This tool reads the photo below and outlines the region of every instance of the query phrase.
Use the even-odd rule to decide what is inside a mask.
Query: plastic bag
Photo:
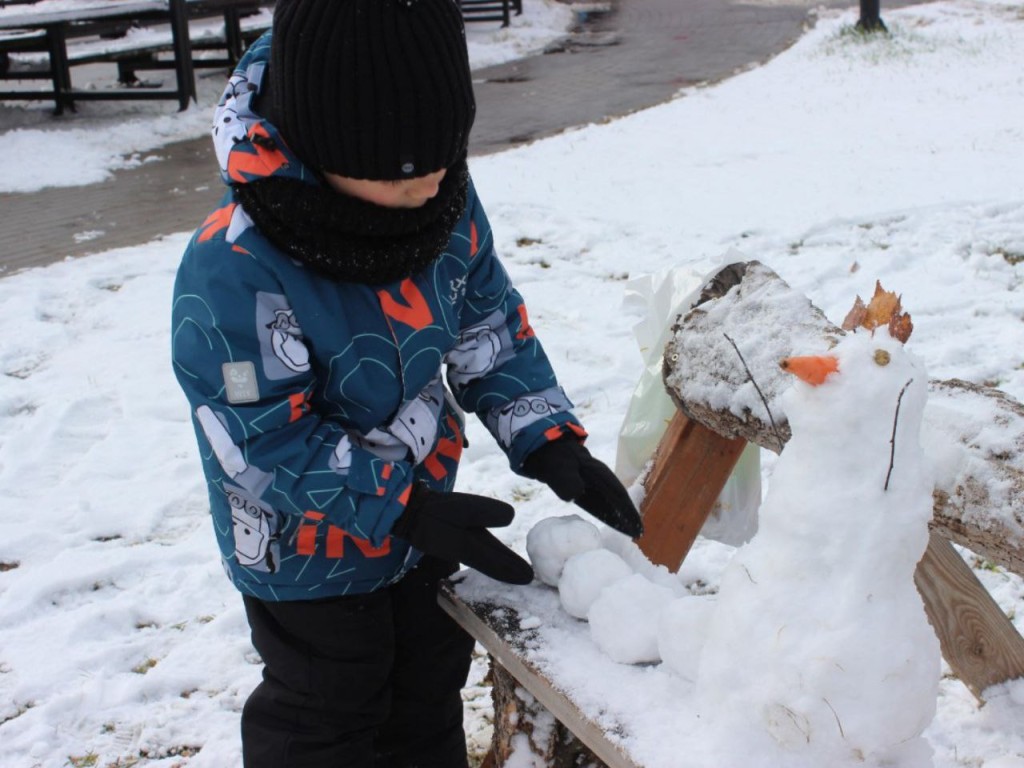
[[[663,351],[678,317],[693,305],[708,277],[687,268],[675,268],[652,275],[644,275],[626,282],[625,308],[643,311],[643,319],[633,328],[645,365],[626,412],[618,439],[615,472],[626,486],[634,484],[649,462],[677,409],[664,387],[662,372]],[[737,547],[751,538],[757,529],[757,511],[761,500],[760,449],[751,443],[743,451],[712,512],[700,533],[705,537]]]

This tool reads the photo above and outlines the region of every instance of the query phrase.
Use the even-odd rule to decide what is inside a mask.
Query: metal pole
[[[856,27],[859,31],[867,32],[888,31],[880,16],[880,0],[860,0],[860,17],[857,23]]]

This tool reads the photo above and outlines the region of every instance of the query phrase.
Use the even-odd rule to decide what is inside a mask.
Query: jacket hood
[[[256,111],[270,57],[272,31],[268,31],[252,44],[239,62],[228,82],[216,109],[211,131],[222,179],[228,185],[242,184],[272,176],[298,179],[313,184],[320,183],[317,176],[288,148],[276,127]]]

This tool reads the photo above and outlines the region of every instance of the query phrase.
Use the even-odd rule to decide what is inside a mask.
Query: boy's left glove
[[[624,486],[607,466],[596,458],[574,437],[564,436],[544,445],[529,455],[522,466],[522,474],[547,484],[562,500],[571,501],[614,529],[636,539],[644,532],[640,516]]]

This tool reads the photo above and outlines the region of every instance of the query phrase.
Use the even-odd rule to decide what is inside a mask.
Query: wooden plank
[[[658,446],[649,472],[643,482],[645,492],[641,507],[645,533],[638,541],[639,548],[653,563],[666,566],[672,572],[678,569],[711,512],[746,444],[746,440],[723,437],[696,421],[689,419],[681,412],[677,412]]]
[[[924,602],[929,619],[939,639],[944,657],[958,678],[983,702],[982,693],[987,687],[1024,676],[1024,640],[971,569],[947,539],[933,531],[926,551],[915,572],[915,582]]]
[[[508,640],[509,628],[501,625],[507,611],[500,609],[493,613],[487,611],[487,606],[469,605],[457,596],[450,584],[442,584],[438,600],[443,609],[473,637],[531,694],[601,760],[610,768],[640,768],[617,746],[607,739],[603,731],[581,711],[567,695],[555,687],[547,678],[525,659],[524,653],[513,646]]]

